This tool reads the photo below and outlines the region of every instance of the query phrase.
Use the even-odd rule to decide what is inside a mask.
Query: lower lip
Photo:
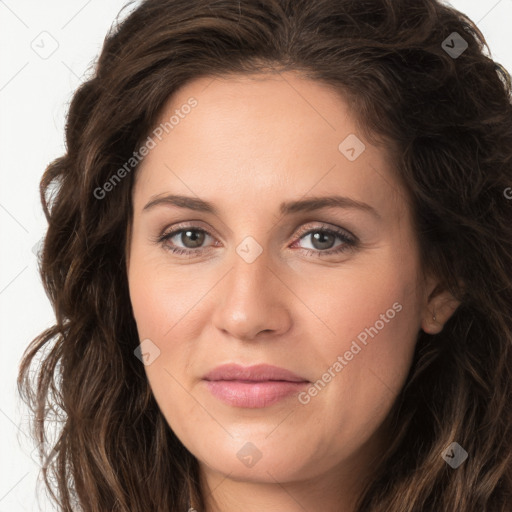
[[[261,408],[266,407],[278,402],[283,399],[298,393],[309,383],[305,382],[275,381],[262,381],[258,382],[252,381],[220,381],[205,381],[209,390],[215,397],[228,404],[236,407],[253,408]]]

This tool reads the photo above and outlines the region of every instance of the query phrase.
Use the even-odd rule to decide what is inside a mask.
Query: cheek
[[[187,299],[191,294],[190,287],[175,278],[170,279],[159,265],[142,264],[136,265],[134,260],[129,279],[131,300],[134,317],[136,321],[140,342],[146,343],[153,355],[150,364],[145,364],[145,371],[155,399],[170,425],[180,435],[187,435],[179,429],[183,422],[172,421],[173,418],[194,418],[194,402],[186,388],[186,374],[189,363],[191,343],[189,342],[198,336],[189,330],[196,325],[189,320],[193,315],[193,298]]]
[[[374,431],[385,418],[405,382],[412,362],[419,327],[419,304],[417,291],[417,268],[413,258],[394,259],[390,257],[382,259],[380,264],[367,272],[347,272],[343,279],[331,282],[330,290],[339,290],[328,294],[330,301],[324,301],[321,316],[332,332],[318,341],[315,348],[318,362],[317,368],[324,368],[318,374],[311,393],[310,405],[324,409],[324,420],[339,437],[341,447],[344,435],[362,440],[370,432]]]
[[[145,364],[145,370],[156,400],[164,411],[171,413],[177,407],[192,407],[194,402],[190,400],[190,396],[184,389],[192,372],[189,368],[195,341],[199,339],[202,327],[200,323],[198,302],[208,291],[207,283],[202,284],[191,278],[191,271],[181,274],[159,260],[134,252],[128,274],[130,298],[140,342],[147,344],[153,356],[150,364]]]
[[[174,332],[189,322],[189,315],[193,313],[194,305],[202,294],[197,281],[191,278],[190,271],[182,276],[177,272],[169,267],[161,256],[152,258],[133,251],[128,276],[131,303],[140,336],[162,340],[172,338]]]
[[[350,349],[352,341],[356,340],[362,349],[375,345],[375,355],[383,356],[406,345],[410,345],[410,341],[418,331],[419,319],[419,306],[417,282],[417,268],[413,258],[397,258],[390,247],[389,251],[383,251],[378,260],[374,257],[349,267],[314,276],[310,279],[300,279],[294,285],[294,290],[298,297],[304,297],[311,311],[298,320],[310,334],[309,338],[316,341],[314,350],[326,355],[338,354]],[[315,324],[318,335],[313,337]],[[370,343],[374,340],[380,343]]]

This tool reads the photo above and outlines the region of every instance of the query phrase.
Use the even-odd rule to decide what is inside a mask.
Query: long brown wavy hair
[[[117,21],[106,37],[92,77],[78,88],[70,105],[66,127],[66,153],[48,165],[40,182],[41,201],[49,224],[39,262],[43,283],[56,315],[56,323],[31,341],[22,358],[17,389],[33,413],[31,431],[39,445],[45,486],[62,511],[109,512],[184,512],[191,501],[203,511],[197,459],[186,449],[167,424],[151,392],[142,362],[133,354],[139,343],[128,290],[125,255],[132,214],[131,196],[136,166],[102,199],[95,193],[126,163],[149,134],[169,96],[193,78],[292,70],[337,89],[348,101],[360,125],[360,134],[392,154],[397,175],[406,188],[421,249],[423,269],[433,273],[461,304],[438,335],[419,332],[414,359],[405,384],[388,416],[395,435],[359,499],[357,512],[510,512],[512,508],[512,125],[511,76],[492,57],[483,35],[469,17],[435,0],[145,0]],[[467,451],[468,459],[455,470],[441,456],[454,441]],[[58,432],[51,443],[49,431]]]

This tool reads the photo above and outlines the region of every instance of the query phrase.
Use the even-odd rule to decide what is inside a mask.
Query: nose
[[[215,326],[226,335],[246,341],[255,340],[265,337],[282,335],[290,329],[292,321],[290,307],[290,302],[293,298],[293,294],[277,270],[273,268],[265,250],[254,261],[246,260],[235,252],[232,268],[221,282],[217,288],[217,300],[213,320]]]

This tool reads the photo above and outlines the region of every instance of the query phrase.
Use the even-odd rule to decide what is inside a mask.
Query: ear
[[[445,324],[455,311],[461,302],[455,298],[452,293],[447,290],[442,289],[439,282],[430,279],[426,288],[425,300],[422,311],[422,318],[421,327],[423,331],[429,334],[436,334],[442,331]]]

